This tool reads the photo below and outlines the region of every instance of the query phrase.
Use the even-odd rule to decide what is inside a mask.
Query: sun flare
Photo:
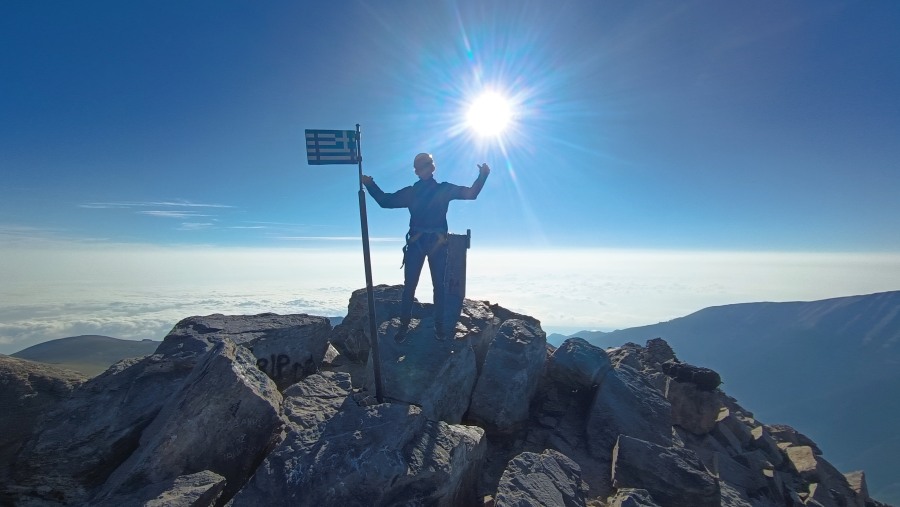
[[[478,134],[485,137],[497,136],[503,133],[513,117],[513,109],[509,99],[498,93],[490,91],[481,94],[469,105],[466,115],[466,121],[469,127]]]

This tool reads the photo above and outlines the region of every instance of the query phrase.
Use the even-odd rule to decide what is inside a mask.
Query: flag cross
[[[306,136],[307,156],[308,164],[313,165],[344,164],[355,164],[359,163],[358,154],[358,141],[357,132],[350,130],[313,130],[307,129],[305,132]]]

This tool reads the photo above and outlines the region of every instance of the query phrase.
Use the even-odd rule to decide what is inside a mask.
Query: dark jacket
[[[365,185],[370,194],[382,208],[408,208],[410,213],[410,232],[448,232],[448,226],[446,216],[450,200],[472,200],[476,199],[486,181],[487,175],[479,175],[472,187],[460,186],[445,182],[439,183],[432,178],[418,181],[414,185],[403,188],[393,193],[385,193],[373,182]]]

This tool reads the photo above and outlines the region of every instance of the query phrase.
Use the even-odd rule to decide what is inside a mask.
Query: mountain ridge
[[[873,495],[891,503],[900,503],[900,483],[892,472],[900,469],[900,441],[892,440],[893,430],[900,418],[900,370],[896,367],[900,360],[900,290],[814,301],[760,302],[713,306],[666,322],[607,332],[584,331],[571,334],[603,348],[660,337],[672,345],[686,361],[707,366],[721,373],[728,391],[766,420],[779,421],[802,428],[827,450],[835,464],[844,469],[866,468],[869,485]],[[845,439],[848,432],[858,437],[852,444]]]
[[[23,349],[10,355],[11,357],[55,365],[62,368],[73,370],[88,376],[95,376],[105,371],[113,364],[123,359],[135,357],[143,357],[154,353],[161,342],[149,339],[139,340],[127,340],[101,335],[80,335],[46,341]]]

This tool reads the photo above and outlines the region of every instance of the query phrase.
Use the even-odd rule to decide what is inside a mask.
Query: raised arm
[[[459,198],[466,200],[473,200],[477,198],[483,187],[490,172],[490,168],[486,162],[478,166],[479,170],[479,175],[471,187],[461,187]]]
[[[410,187],[404,188],[394,193],[386,193],[380,189],[371,176],[363,175],[362,181],[368,192],[382,208],[404,208],[408,206]]]

